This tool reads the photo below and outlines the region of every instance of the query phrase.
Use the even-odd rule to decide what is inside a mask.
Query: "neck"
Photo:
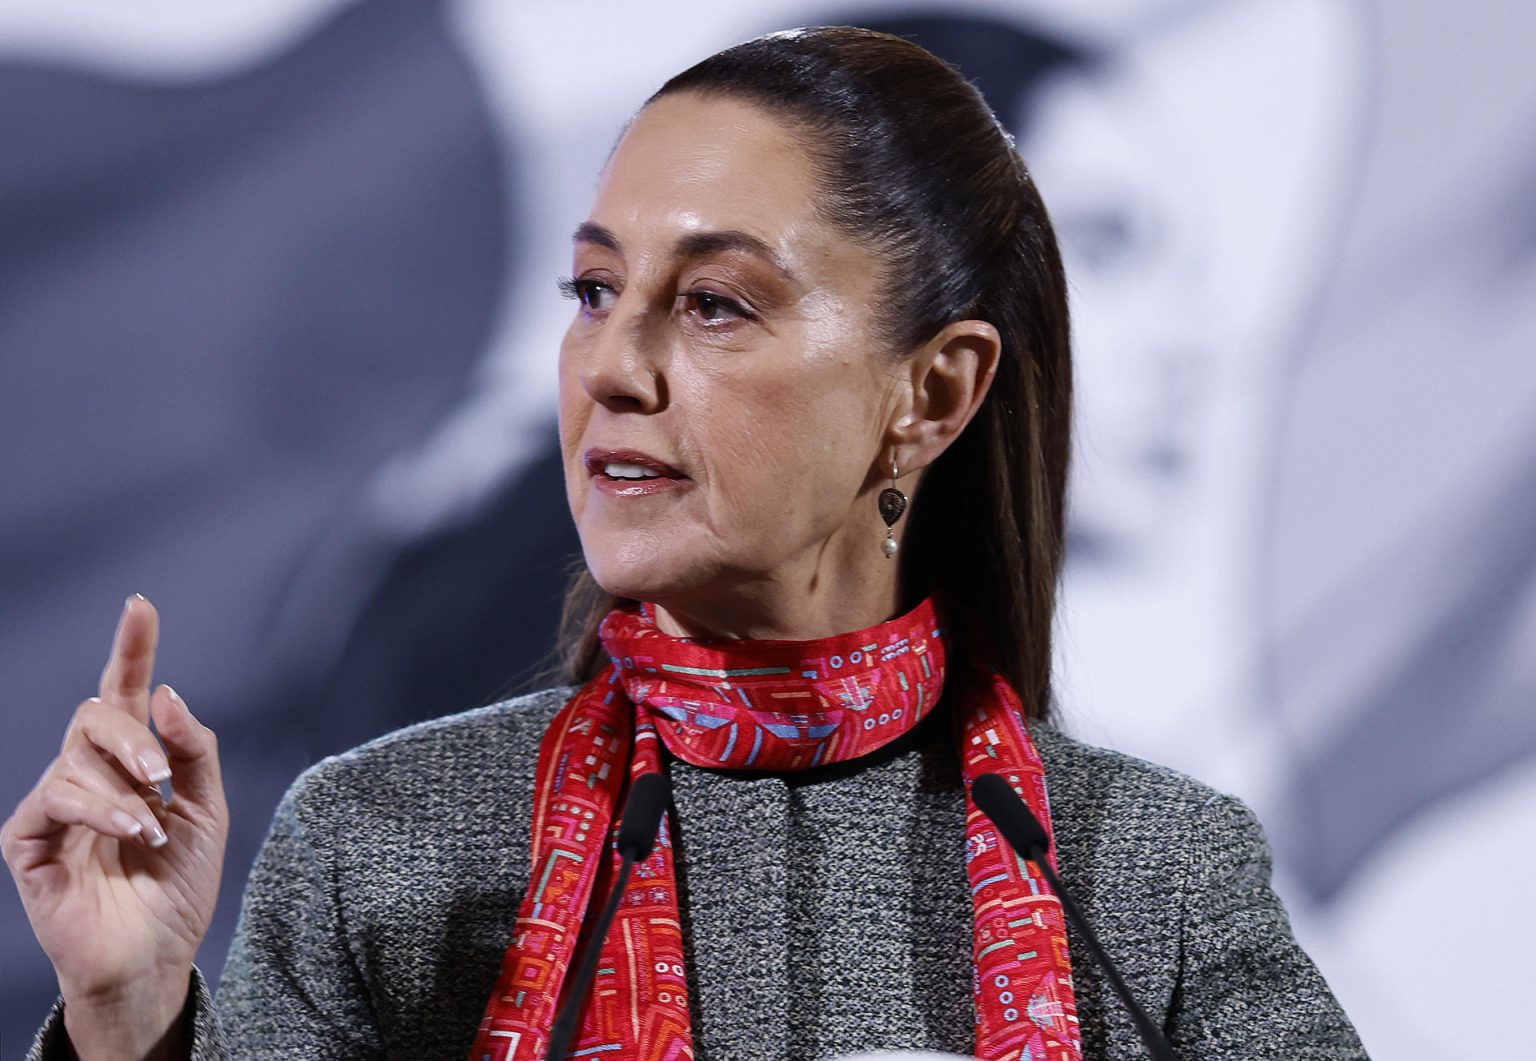
[[[813,640],[867,628],[894,618],[902,609],[895,561],[889,561],[886,577],[843,582],[835,588],[817,579],[797,591],[779,584],[746,587],[735,593],[713,593],[708,600],[667,599],[654,601],[657,627],[667,635],[712,640]]]

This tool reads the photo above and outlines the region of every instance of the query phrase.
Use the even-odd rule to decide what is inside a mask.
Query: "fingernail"
[[[164,846],[168,841],[167,835],[157,822],[147,830],[147,835],[149,843],[152,848],[158,848]]]
[[[184,712],[190,714],[190,712],[184,700],[181,696],[174,688],[167,684],[165,687],[170,698],[177,707]]]
[[[124,602],[124,609],[130,608],[134,601],[146,601],[147,599],[142,593],[133,593],[126,598]]]
[[[113,825],[132,836],[136,836],[143,832],[144,828],[143,824],[126,812],[119,810],[114,810],[109,817]]]
[[[138,761],[148,780],[152,784],[158,784],[169,779],[172,774],[168,764],[158,756],[147,753],[138,757]]]

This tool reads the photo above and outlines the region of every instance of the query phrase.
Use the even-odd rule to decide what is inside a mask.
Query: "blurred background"
[[[200,964],[217,976],[249,863],[280,793],[304,765],[389,729],[539,685],[566,570],[576,551],[554,449],[555,350],[570,309],[554,289],[604,156],[627,116],[664,78],[721,47],[775,28],[848,22],[911,36],[961,67],[1015,133],[1059,226],[1075,299],[1081,431],[1058,663],[1063,725],[1079,736],[1175,766],[1250,801],[1266,824],[1295,926],[1378,1058],[1524,1056],[1536,970],[1536,910],[1528,899],[1536,821],[1536,64],[1536,8],[1526,0],[1082,0],[515,4],[497,0],[139,0],[7,0],[0,8],[0,749],[0,806],[7,814],[53,755],[77,701],[92,693],[124,595],[145,592],[164,617],[160,671],[221,734],[234,822],[224,898]],[[18,1057],[54,996],[51,974],[9,885],[0,889],[0,1047]]]

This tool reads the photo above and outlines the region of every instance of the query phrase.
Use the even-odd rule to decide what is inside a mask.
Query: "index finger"
[[[127,600],[117,628],[109,658],[100,680],[100,697],[105,702],[122,707],[139,720],[147,723],[149,716],[150,683],[154,666],[158,637],[158,614],[153,605],[141,595],[136,594]]]

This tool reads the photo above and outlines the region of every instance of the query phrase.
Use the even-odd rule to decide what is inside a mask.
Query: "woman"
[[[80,706],[60,756],[5,827],[4,850],[63,996],[33,1055],[99,1057],[541,1058],[587,918],[614,885],[613,829],[633,777],[668,773],[674,796],[658,844],[623,890],[573,1049],[622,1057],[818,1058],[871,1048],[926,1047],[995,1058],[1136,1055],[1135,1031],[1033,866],[1015,858],[968,796],[981,773],[1001,773],[1053,832],[1059,867],[1144,1005],[1184,1056],[1362,1057],[1350,1026],[1288,931],[1255,822],[1240,805],[1166,771],[1070,741],[1048,725],[1051,611],[1061,554],[1070,382],[1064,281],[1047,216],[1011,143],[973,89],[952,70],[906,41],[846,28],[767,36],[716,55],[668,82],[635,117],[610,157],[564,289],[579,302],[561,351],[561,435],[569,497],[589,571],[567,601],[571,674],[580,683],[405,730],[311,769],[289,791],[252,875],[216,1009],[191,964],[216,893],[226,820],[213,737],[167,687],[149,690],[157,623],[148,602],[129,600],[98,697]],[[169,776],[176,793],[168,807],[152,791]]]

